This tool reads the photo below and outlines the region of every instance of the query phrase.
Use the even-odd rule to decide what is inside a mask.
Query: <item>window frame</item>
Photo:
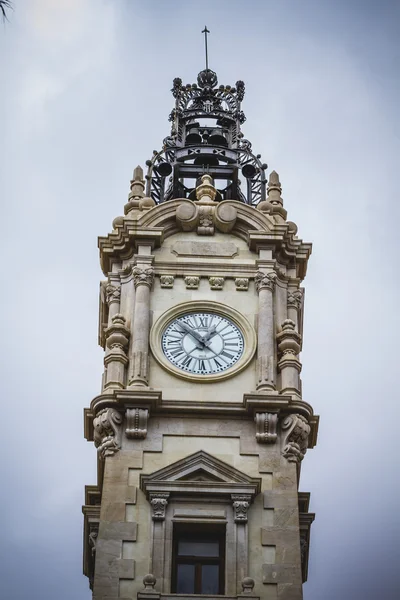
[[[219,574],[218,591],[216,595],[225,595],[226,548],[226,524],[173,523],[173,525],[173,533],[171,575],[171,593],[177,593],[178,575],[178,565],[183,564],[195,564],[195,569],[194,590],[193,594],[198,595],[207,595],[202,592],[201,587],[202,566],[207,564],[218,565],[219,569]],[[179,542],[185,540],[194,540],[199,541],[218,541],[219,552],[217,557],[213,557],[190,555],[179,555]]]

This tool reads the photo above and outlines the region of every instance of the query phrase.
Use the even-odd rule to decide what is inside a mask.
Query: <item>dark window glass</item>
[[[180,556],[219,557],[219,541],[200,541],[180,540],[178,546],[178,553]]]
[[[201,572],[201,594],[219,594],[219,565],[209,564],[203,564]]]
[[[194,587],[195,579],[195,564],[177,564],[177,584],[176,593],[181,594],[195,594],[195,585]]]
[[[173,562],[171,592],[181,594],[224,595],[225,568],[225,527],[217,525],[190,525],[180,523],[175,524],[173,538]]]

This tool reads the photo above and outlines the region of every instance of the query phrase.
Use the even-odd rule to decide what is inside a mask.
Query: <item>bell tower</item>
[[[84,514],[84,566],[95,600],[139,599],[166,600],[201,596],[274,600],[300,600],[307,570],[310,527],[315,515],[308,512],[309,493],[299,492],[300,465],[308,449],[316,445],[318,418],[302,396],[300,355],[303,335],[304,291],[302,286],[312,246],[297,237],[297,226],[286,217],[278,174],[273,170],[266,179],[266,167],[241,131],[245,118],[241,105],[245,94],[244,82],[221,86],[209,65],[197,76],[197,83],[184,85],[178,77],[173,83],[174,107],[170,115],[171,133],[148,162],[145,176],[141,167],[135,168],[123,216],[115,217],[111,234],[99,238],[100,260],[105,279],[100,283],[99,343],[105,350],[101,392],[85,411],[85,437],[97,447],[98,484],[86,487]]]

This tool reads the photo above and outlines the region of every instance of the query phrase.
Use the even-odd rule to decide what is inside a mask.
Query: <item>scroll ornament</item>
[[[94,442],[99,454],[103,459],[107,456],[111,456],[117,452],[120,448],[122,416],[118,411],[112,408],[105,408],[99,412],[93,420],[94,432]]]
[[[306,418],[299,414],[292,414],[284,418],[281,425],[282,431],[287,431],[284,448],[282,453],[285,458],[290,462],[300,463],[303,459],[307,450],[308,444],[308,439],[311,429],[309,424]]]

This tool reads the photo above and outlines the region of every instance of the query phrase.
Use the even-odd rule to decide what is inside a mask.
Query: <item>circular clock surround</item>
[[[156,360],[168,371],[175,375],[188,380],[206,383],[226,379],[244,369],[253,357],[256,347],[256,335],[254,329],[243,315],[231,307],[212,301],[188,301],[168,309],[154,324],[150,333],[150,343],[152,352]]]

